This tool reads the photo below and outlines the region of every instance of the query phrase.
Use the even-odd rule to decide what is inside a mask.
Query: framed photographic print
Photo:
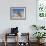
[[[39,17],[40,18],[46,18],[46,0],[37,0],[37,14]]]
[[[37,0],[36,3],[37,1],[36,8],[37,6],[37,10],[36,21],[37,25],[46,25],[45,22],[46,24],[46,0]]]
[[[10,10],[10,19],[13,20],[25,20],[26,18],[26,8],[24,7],[11,7]]]

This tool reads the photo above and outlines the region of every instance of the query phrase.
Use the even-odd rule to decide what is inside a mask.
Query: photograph
[[[26,8],[24,7],[11,7],[10,10],[10,19],[13,20],[25,20],[26,18]]]

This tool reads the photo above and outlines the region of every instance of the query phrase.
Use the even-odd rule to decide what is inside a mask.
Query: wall
[[[0,0],[0,34],[2,34],[6,32],[6,31],[9,32],[9,30],[6,30],[12,27],[14,27],[18,26],[19,27],[19,31],[22,32],[29,32],[31,37],[32,35],[32,31],[31,26],[32,24],[36,24],[36,0]],[[26,7],[26,20],[10,20],[10,7]]]

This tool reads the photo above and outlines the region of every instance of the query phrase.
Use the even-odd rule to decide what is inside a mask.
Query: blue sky
[[[14,14],[15,13],[19,13],[24,12],[24,9],[13,9]]]

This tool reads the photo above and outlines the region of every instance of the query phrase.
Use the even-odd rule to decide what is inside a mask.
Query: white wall
[[[5,33],[3,32],[8,31],[6,29],[13,27],[17,27],[15,26],[19,27],[19,31],[22,32],[29,32],[31,36],[32,34],[32,30],[30,26],[33,24],[36,24],[36,0],[0,0],[0,34]],[[26,20],[10,20],[10,7],[26,7]]]

